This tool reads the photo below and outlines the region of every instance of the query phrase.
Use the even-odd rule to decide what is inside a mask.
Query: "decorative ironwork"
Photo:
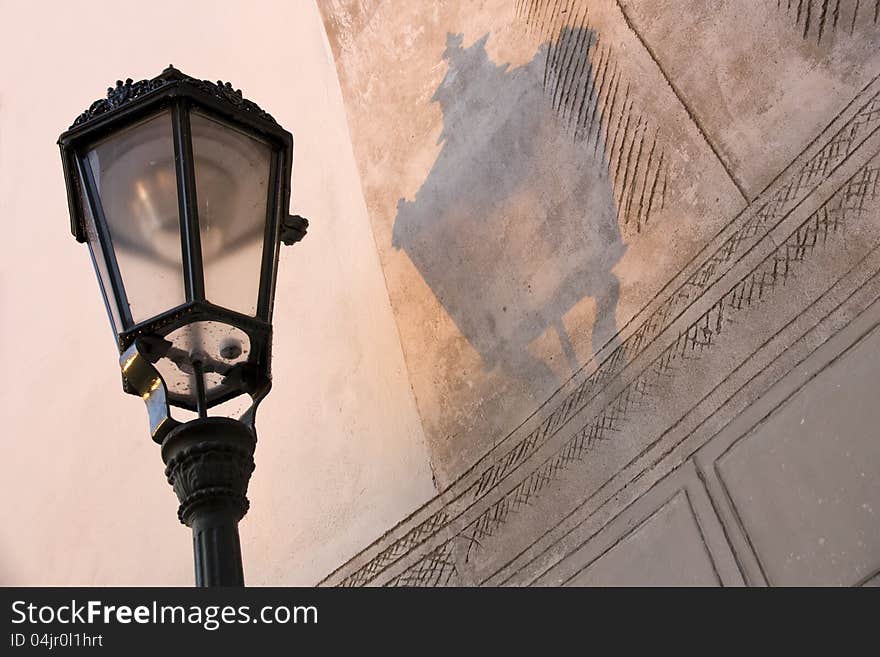
[[[160,75],[152,79],[134,82],[131,78],[116,81],[115,87],[108,87],[107,97],[96,101],[74,121],[71,128],[76,127],[93,119],[121,107],[134,100],[168,85],[182,82],[188,84],[213,97],[230,104],[240,110],[246,111],[273,123],[277,123],[274,118],[255,103],[243,97],[241,90],[234,88],[231,83],[220,81],[214,82],[192,78],[170,65]]]
[[[167,459],[165,474],[168,482],[173,488],[180,502],[178,517],[182,524],[190,526],[200,504],[227,506],[231,507],[234,520],[238,520],[246,514],[249,504],[246,494],[249,480],[255,466],[253,457],[255,445],[255,437],[247,428],[232,420],[224,418],[210,418],[192,422],[185,428],[171,433],[163,446],[163,456]]]
[[[186,81],[195,86],[204,92],[229,103],[242,110],[250,112],[266,120],[276,123],[275,119],[261,108],[255,103],[243,97],[241,90],[233,88],[232,84],[228,82],[217,81],[216,83],[204,80],[197,80],[187,77]]]
[[[172,430],[162,442],[162,458],[166,465],[165,474],[180,502],[178,519],[193,530],[196,586],[241,586],[244,582],[237,522],[248,512],[247,487],[254,468],[255,433],[241,422],[221,417],[210,417],[191,421]]]

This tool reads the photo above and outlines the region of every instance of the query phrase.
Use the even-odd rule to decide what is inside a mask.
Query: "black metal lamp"
[[[160,444],[168,478],[180,500],[179,519],[193,529],[197,586],[243,585],[238,523],[248,509],[247,486],[254,464],[256,407],[269,391],[272,312],[280,241],[290,245],[304,237],[308,221],[288,214],[293,143],[291,134],[228,83],[201,81],[170,67],[151,80],[118,82],[59,138],[73,235],[88,245],[119,349],[124,391],[141,396],[147,405],[152,438]]]

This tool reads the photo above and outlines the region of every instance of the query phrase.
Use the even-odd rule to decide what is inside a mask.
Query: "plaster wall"
[[[191,534],[176,519],[177,500],[165,481],[158,447],[149,440],[144,403],[122,393],[114,342],[85,247],[71,238],[56,137],[117,78],[152,78],[170,63],[193,76],[231,81],[294,133],[296,147],[291,210],[313,220],[306,240],[282,251],[275,309],[274,389],[258,413],[257,469],[250,483],[251,510],[241,524],[246,581],[250,584],[310,584],[435,493],[423,437],[362,196],[332,56],[316,6],[310,1],[88,2],[0,1],[0,213],[3,229],[0,263],[0,357],[4,374],[0,405],[4,514],[0,529],[0,584],[191,585],[192,579]]]
[[[873,411],[863,392],[874,388],[880,285],[880,2],[852,0],[495,0],[400,3],[389,0],[326,0],[320,4],[338,69],[364,192],[441,494],[324,578],[327,585],[361,586],[659,584],[756,585],[791,584],[858,585],[878,582],[880,555],[872,482],[880,473]]]

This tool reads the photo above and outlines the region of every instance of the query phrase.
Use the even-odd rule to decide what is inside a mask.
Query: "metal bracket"
[[[280,238],[283,243],[289,246],[300,241],[305,237],[309,223],[307,219],[298,215],[288,215],[282,222]]]
[[[138,338],[120,357],[120,364],[124,381],[141,396],[147,407],[151,436],[154,441],[160,444],[169,431],[181,424],[171,417],[167,396],[167,388],[161,375],[153,365],[171,345],[162,338]]]
[[[238,363],[229,369],[223,379],[223,383],[231,385],[245,391],[251,398],[253,404],[240,416],[239,421],[243,423],[255,431],[255,417],[258,406],[268,393],[271,388],[271,381],[260,384],[251,365],[247,363]]]

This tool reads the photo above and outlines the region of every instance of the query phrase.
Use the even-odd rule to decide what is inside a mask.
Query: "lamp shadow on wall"
[[[549,331],[555,333],[571,374],[581,367],[576,348],[585,337],[568,335],[563,318],[582,300],[592,296],[594,312],[590,346],[593,353],[617,334],[615,316],[620,287],[612,269],[626,250],[618,223],[615,196],[598,134],[571,132],[559,118],[559,103],[551,94],[547,79],[562,74],[548,57],[551,44],[544,44],[529,63],[513,68],[492,62],[485,49],[488,34],[469,47],[462,47],[462,35],[448,34],[444,57],[449,69],[432,98],[443,110],[442,149],[413,201],[399,200],[393,231],[393,247],[405,251],[459,330],[479,353],[487,371],[497,367],[522,380],[536,393],[546,396],[562,382],[545,360],[530,352],[530,345]],[[587,35],[568,27],[559,40],[587,42]],[[588,60],[578,74],[588,81],[594,74]]]

